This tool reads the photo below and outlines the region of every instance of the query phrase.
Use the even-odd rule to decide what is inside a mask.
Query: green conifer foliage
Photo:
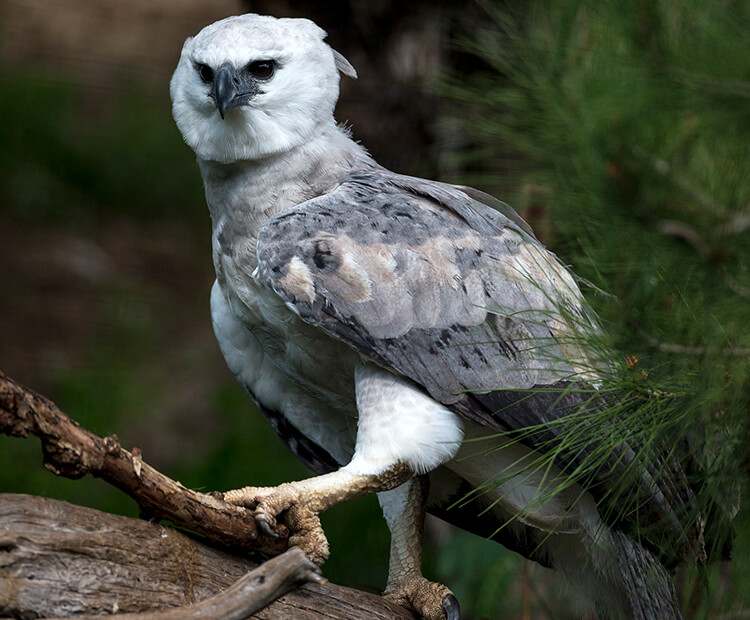
[[[484,4],[492,20],[466,38],[466,47],[483,63],[484,69],[449,80],[448,93],[462,103],[460,122],[472,145],[463,160],[473,175],[469,180],[514,204],[546,243],[590,286],[588,296],[607,333],[605,347],[615,352],[612,392],[622,399],[612,415],[626,411],[633,423],[614,426],[590,466],[603,462],[607,448],[635,434],[644,456],[656,445],[678,454],[697,494],[699,518],[706,519],[707,553],[716,560],[727,552],[730,519],[738,512],[740,490],[748,490],[750,407],[750,135],[750,2],[665,1],[597,2],[533,0],[527,3]],[[704,595],[690,575],[683,589],[685,612],[689,617],[711,617],[711,613],[741,609],[750,597],[740,575],[748,566],[748,519],[741,513],[735,517],[735,567],[728,580],[717,568],[697,569],[714,588]],[[587,439],[583,430],[570,429],[570,446]]]

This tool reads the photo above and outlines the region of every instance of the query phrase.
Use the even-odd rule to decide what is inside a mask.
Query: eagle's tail
[[[618,610],[613,613],[613,609],[602,609],[607,604],[602,601],[597,610],[600,619],[609,618],[631,618],[635,620],[681,620],[682,616],[673,582],[668,570],[663,564],[646,549],[623,533],[612,531],[612,538],[622,591],[628,609]]]

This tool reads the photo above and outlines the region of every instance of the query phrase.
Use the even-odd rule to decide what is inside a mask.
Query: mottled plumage
[[[600,332],[571,273],[537,241],[529,227],[508,206],[476,190],[398,175],[381,168],[333,119],[339,71],[355,77],[353,67],[324,43],[325,32],[310,22],[248,15],[217,22],[187,41],[170,86],[175,119],[187,143],[196,151],[213,223],[213,254],[217,277],[211,296],[212,320],[229,367],[291,450],[321,476],[271,489],[250,488],[226,493],[227,499],[255,507],[257,520],[266,529],[285,514],[298,544],[319,562],[328,554],[316,514],[336,502],[377,491],[392,535],[391,562],[386,595],[430,618],[457,618],[457,607],[449,589],[420,577],[421,531],[424,508],[479,535],[490,536],[544,564],[559,569],[587,593],[602,613],[643,618],[671,618],[679,615],[668,574],[652,552],[661,543],[689,552],[698,537],[679,522],[690,509],[692,495],[678,464],[662,454],[643,464],[625,441],[614,449],[593,473],[586,488],[567,478],[597,448],[596,436],[583,445],[561,446],[561,417],[585,427],[588,414],[602,411],[606,403],[597,392],[607,361],[589,343]],[[629,493],[638,498],[629,512],[602,511],[602,499],[617,500],[613,479],[628,479]],[[642,542],[628,537],[629,523],[653,525]]]
[[[458,188],[415,180],[379,171],[349,174],[335,190],[276,215],[261,228],[258,235],[258,280],[269,284],[303,320],[317,326],[375,360],[415,381],[441,402],[449,405],[465,398],[464,392],[533,388],[575,378],[594,365],[572,341],[593,325],[586,322],[580,294],[572,277],[549,252],[515,222],[497,213],[490,215],[487,207],[463,194]],[[492,225],[482,232],[474,229],[468,220],[482,218]],[[575,326],[562,314],[563,308],[581,321]]]

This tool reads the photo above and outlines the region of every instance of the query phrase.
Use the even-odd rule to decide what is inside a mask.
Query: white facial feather
[[[277,18],[248,14],[228,18],[212,24],[185,42],[180,59],[170,84],[174,118],[185,140],[201,159],[229,163],[245,160],[256,160],[283,153],[308,142],[315,133],[334,127],[333,110],[338,98],[339,68],[349,74],[354,70],[323,41],[326,32],[307,19]],[[198,74],[197,65],[204,64],[215,70],[226,62],[239,69],[253,62],[273,60],[277,66],[274,75],[262,84],[261,91],[247,104],[228,109],[225,120],[221,118],[214,101],[210,97],[211,85],[202,82]]]

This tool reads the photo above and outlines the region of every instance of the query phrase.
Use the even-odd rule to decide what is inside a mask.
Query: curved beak
[[[222,119],[224,119],[226,111],[230,108],[241,105],[246,105],[259,91],[256,84],[252,81],[248,80],[243,80],[231,63],[223,63],[215,72],[211,95],[216,105]]]

